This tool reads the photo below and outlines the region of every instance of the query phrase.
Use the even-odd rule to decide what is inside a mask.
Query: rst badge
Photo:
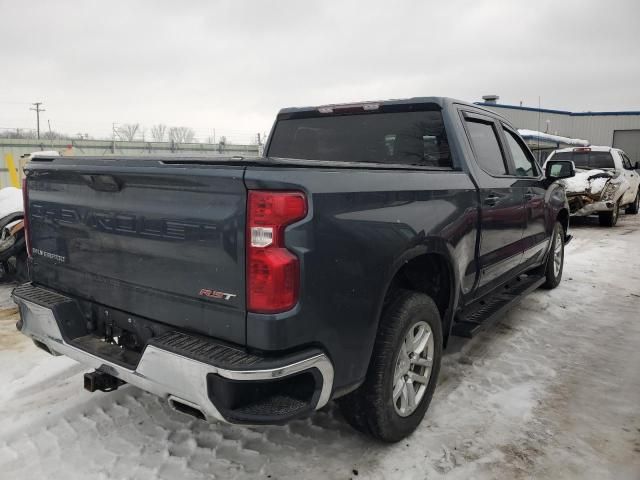
[[[238,295],[210,289],[201,289],[198,295],[211,298],[229,300],[230,300]]]

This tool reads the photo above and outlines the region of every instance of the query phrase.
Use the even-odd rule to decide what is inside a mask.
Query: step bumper
[[[64,319],[56,318],[56,304],[73,300],[55,292],[28,284],[16,288],[13,293],[13,299],[19,307],[21,317],[18,326],[21,332],[38,342],[54,355],[64,355],[92,368],[109,374],[167,400],[174,407],[176,401],[198,409],[207,420],[218,420],[232,423],[255,424],[279,424],[323,407],[330,399],[333,384],[334,368],[328,357],[317,350],[311,351],[305,356],[304,352],[280,359],[253,359],[236,369],[230,368],[229,361],[223,366],[209,362],[201,355],[180,350],[180,342],[175,341],[175,335],[188,335],[176,332],[172,341],[150,342],[145,348],[135,368],[129,368],[77,347],[72,341],[63,335],[60,324]],[[295,408],[270,412],[268,403],[260,409],[246,409],[238,414],[225,402],[212,395],[212,377],[223,388],[227,385],[272,383],[285,380],[303,373],[313,373],[315,386],[307,401]],[[196,349],[201,352],[206,349],[200,346]]]

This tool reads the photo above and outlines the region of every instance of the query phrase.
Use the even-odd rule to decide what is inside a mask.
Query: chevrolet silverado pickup
[[[280,110],[262,158],[104,157],[36,157],[27,165],[24,193],[31,280],[12,292],[21,312],[17,327],[48,353],[74,358],[92,370],[84,375],[85,389],[108,391],[129,383],[164,398],[173,409],[203,419],[245,424],[280,424],[309,414],[336,398],[347,421],[359,430],[384,441],[398,441],[415,430],[425,414],[436,385],[443,350],[452,334],[469,337],[536,287],[555,288],[561,280],[569,222],[567,199],[557,180],[575,174],[571,161],[550,161],[543,172],[515,129],[502,117],[481,107],[447,98],[418,98]]]

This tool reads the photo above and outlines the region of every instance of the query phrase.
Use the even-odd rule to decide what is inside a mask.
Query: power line
[[[35,106],[35,108],[30,108],[30,110],[36,111],[37,121],[37,139],[40,139],[40,112],[42,112],[46,111],[39,106],[41,106],[43,102],[36,102],[31,104]]]

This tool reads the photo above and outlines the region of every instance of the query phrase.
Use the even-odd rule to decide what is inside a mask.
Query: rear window
[[[572,152],[559,152],[553,155],[552,160],[572,160],[577,168],[599,169],[604,168],[615,168],[615,164],[610,152],[599,151],[581,152],[570,151]]]
[[[434,167],[451,167],[452,163],[441,110],[388,112],[281,119],[277,122],[267,156],[274,157],[313,160],[414,165]]]

